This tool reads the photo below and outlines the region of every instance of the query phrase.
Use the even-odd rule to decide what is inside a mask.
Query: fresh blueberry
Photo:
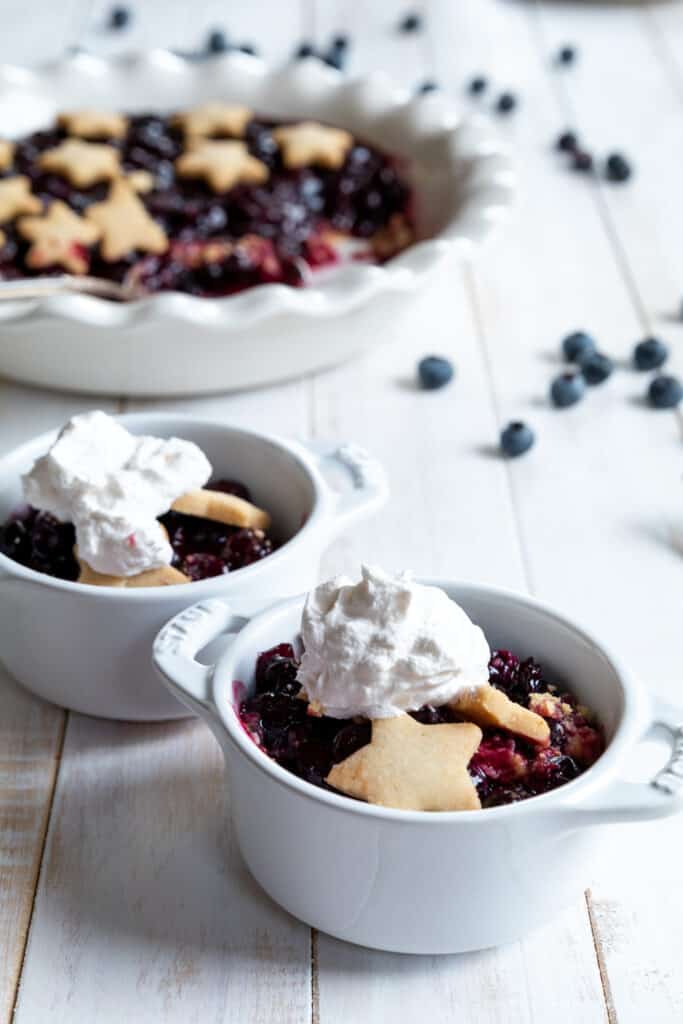
[[[612,359],[600,352],[592,352],[584,356],[579,363],[582,372],[587,384],[593,386],[598,385],[606,381],[610,376],[614,369],[614,364]]]
[[[295,55],[296,59],[303,59],[314,55],[315,51],[313,45],[307,41],[302,41],[298,47]]]
[[[669,354],[669,349],[662,341],[655,337],[649,337],[638,343],[635,347],[633,356],[635,368],[642,371],[648,371],[658,369],[666,362]]]
[[[626,181],[632,176],[632,167],[624,156],[619,153],[613,153],[608,156],[605,163],[605,176],[607,180],[617,183],[621,183]]]
[[[422,16],[416,12],[410,12],[403,17],[399,23],[399,31],[406,33],[411,33],[420,31],[423,25]]]
[[[215,54],[222,53],[228,50],[229,46],[228,40],[224,32],[219,29],[214,29],[208,35],[206,44],[206,48],[209,53]]]
[[[436,82],[432,80],[424,80],[418,87],[417,92],[424,95],[437,90],[438,86]]]
[[[683,385],[677,377],[665,375],[659,375],[651,381],[648,391],[648,399],[651,406],[658,409],[669,409],[674,408],[680,404],[683,399]]]
[[[565,408],[573,405],[580,401],[584,396],[586,388],[586,382],[581,372],[566,372],[555,378],[551,386],[550,395],[552,403],[559,408]]]
[[[501,93],[496,102],[496,109],[499,114],[506,114],[511,112],[516,108],[518,100],[514,94],[510,92]]]
[[[565,358],[568,362],[580,362],[582,358],[596,351],[596,344],[594,340],[590,335],[583,331],[577,331],[568,335],[563,339],[562,346],[562,351]]]
[[[255,56],[258,54],[258,50],[253,44],[247,43],[243,43],[238,46],[238,50],[243,53],[248,55]]]
[[[535,441],[535,436],[532,430],[524,422],[518,421],[513,421],[501,432],[500,439],[500,445],[503,453],[511,457],[515,457],[523,454],[531,448]]]
[[[577,149],[573,151],[573,157],[572,166],[574,170],[581,172],[588,172],[592,170],[593,166],[593,157],[589,152]]]
[[[130,22],[132,16],[132,12],[128,7],[122,6],[116,6],[111,9],[109,16],[109,26],[111,29],[118,30],[127,26]]]
[[[573,131],[566,131],[557,138],[555,145],[558,150],[572,153],[578,148],[578,137]]]
[[[558,52],[557,57],[558,64],[569,65],[574,63],[577,55],[575,47],[571,45],[563,45]]]
[[[445,386],[452,380],[454,373],[453,364],[447,358],[436,356],[429,356],[422,359],[418,365],[418,373],[420,384],[423,389],[430,390],[438,389]]]
[[[334,36],[332,42],[332,48],[338,50],[342,51],[347,49],[349,45],[349,37],[343,34],[339,34]]]
[[[471,95],[481,95],[486,89],[488,85],[487,79],[483,76],[479,75],[472,78],[468,84],[467,89]]]

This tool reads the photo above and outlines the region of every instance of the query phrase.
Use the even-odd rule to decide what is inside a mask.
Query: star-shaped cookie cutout
[[[0,139],[0,171],[5,171],[11,167],[14,155],[15,147],[13,143],[7,140]]]
[[[28,216],[20,218],[17,224],[18,233],[31,244],[26,256],[26,264],[35,270],[53,266],[60,266],[73,274],[85,274],[89,267],[89,258],[86,247],[94,244],[100,238],[100,230],[95,224],[76,214],[63,201],[52,201],[48,211],[44,216]]]
[[[41,170],[54,173],[64,177],[76,188],[87,188],[103,181],[113,180],[122,174],[118,151],[112,146],[84,141],[79,139],[69,138],[54,148],[43,151],[38,158],[38,164]]]
[[[468,765],[482,738],[482,731],[472,723],[451,723],[425,726],[406,714],[397,717],[372,721],[372,741],[332,768],[326,780],[329,785],[347,794],[376,805],[410,810],[431,811],[447,811],[477,809],[481,806],[477,791],[468,773]]]
[[[129,184],[124,180],[120,179],[112,183],[107,200],[88,206],[84,216],[101,230],[101,255],[107,262],[115,262],[134,250],[157,254],[165,252],[168,247],[168,239],[164,231],[150,216],[142,203]]]
[[[85,109],[76,111],[64,112],[58,115],[57,123],[68,135],[86,139],[105,139],[109,138],[120,139],[125,136],[128,125],[127,119],[119,113],[90,110]]]
[[[456,713],[482,727],[502,728],[542,745],[547,746],[550,739],[550,731],[547,721],[540,715],[523,707],[511,700],[501,691],[488,684],[472,690],[466,690],[456,695],[448,704]]]
[[[260,184],[268,179],[269,171],[266,165],[251,155],[244,143],[236,141],[201,140],[190,141],[187,151],[176,160],[175,165],[178,176],[186,178],[198,178],[204,180],[215,193],[224,193],[239,183],[250,184]]]
[[[16,176],[0,180],[0,223],[4,223],[12,220],[20,214],[39,213],[42,209],[42,202],[31,193],[31,184],[29,178],[25,176]]]
[[[220,101],[211,101],[186,111],[176,114],[173,119],[173,123],[181,127],[187,137],[229,136],[235,138],[243,137],[248,123],[252,117],[252,110],[242,105],[225,103]]]
[[[316,122],[301,122],[296,124],[275,128],[272,133],[282,153],[283,162],[286,168],[295,169],[314,165],[331,169],[337,169],[342,166],[348,152],[353,144],[353,136],[347,131],[330,127]]]

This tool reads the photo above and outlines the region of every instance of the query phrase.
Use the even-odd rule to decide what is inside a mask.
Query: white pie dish
[[[349,265],[325,274],[309,287],[296,289],[281,285],[263,285],[221,300],[170,292],[123,304],[80,294],[0,303],[0,374],[40,386],[113,395],[175,395],[216,391],[258,385],[332,365],[419,326],[438,291],[447,288],[446,275],[459,250],[469,249],[483,240],[510,205],[513,186],[511,164],[484,121],[463,118],[436,95],[415,98],[379,74],[353,80],[311,58],[276,70],[245,54],[230,54],[197,63],[162,51],[109,61],[81,54],[34,71],[0,66],[0,116],[5,134],[20,135],[50,123],[58,110],[83,107],[135,111],[155,109],[163,111],[223,97],[246,103],[259,112],[276,117],[308,117],[339,124],[401,156],[412,158],[419,234],[423,239],[383,266]]]
[[[153,658],[172,692],[207,721],[223,750],[229,777],[234,830],[249,870],[270,896],[298,918],[323,931],[352,942],[389,951],[430,954],[462,952],[515,941],[579,896],[589,879],[597,825],[666,816],[683,808],[683,711],[653,702],[625,667],[591,635],[548,606],[527,597],[489,587],[438,580],[423,580],[443,587],[484,630],[492,645],[531,654],[597,712],[606,730],[609,746],[596,763],[576,780],[540,797],[488,810],[440,813],[411,812],[370,806],[308,784],[272,761],[249,737],[234,710],[244,687],[251,688],[257,653],[297,637],[304,597],[284,601],[245,624],[241,607],[220,601],[201,601],[171,621],[157,637]],[[652,782],[625,782],[621,777],[631,764],[639,741],[657,727],[666,729],[673,749],[669,762]],[[227,631],[235,636],[215,665],[210,657],[195,660],[198,651]]]
[[[164,622],[196,599],[224,596],[252,614],[280,598],[316,584],[321,553],[332,538],[383,503],[387,494],[386,478],[379,464],[360,448],[324,442],[299,443],[195,417],[150,413],[121,416],[121,422],[134,433],[181,437],[198,443],[212,463],[216,475],[239,479],[251,488],[255,501],[272,513],[273,534],[282,545],[265,559],[230,574],[189,584],[129,590],[91,586],[57,579],[22,566],[0,552],[0,659],[21,684],[44,699],[79,712],[109,718],[150,721],[187,716],[187,710],[160,682],[150,662],[150,644]],[[55,432],[35,438],[0,459],[0,521],[22,502],[20,476],[55,438]],[[346,487],[336,492],[325,479],[323,473],[346,479]]]

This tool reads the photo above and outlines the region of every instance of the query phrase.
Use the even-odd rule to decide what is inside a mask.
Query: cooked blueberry
[[[399,30],[404,33],[410,33],[418,31],[421,29],[423,24],[422,17],[418,12],[410,12],[403,17],[399,23]]]
[[[500,441],[500,445],[503,452],[507,455],[513,457],[519,456],[527,451],[533,446],[535,439],[535,435],[529,426],[521,421],[513,421],[501,432]]]
[[[578,137],[573,131],[566,131],[559,136],[556,141],[556,149],[567,152],[574,152],[578,146]]]
[[[614,364],[612,359],[604,354],[599,352],[594,352],[586,354],[579,362],[581,370],[587,384],[594,386],[602,383],[606,381],[612,373],[614,369]]]
[[[669,349],[661,340],[655,337],[648,337],[635,346],[633,358],[635,368],[641,371],[650,371],[660,368],[666,361],[669,355]]]
[[[450,360],[443,357],[435,356],[429,356],[422,359],[418,365],[418,375],[421,388],[429,390],[438,389],[449,383],[453,377],[454,373],[453,365]]]
[[[486,91],[488,83],[486,78],[480,75],[472,78],[468,84],[467,88],[469,93],[472,95],[479,95]]]
[[[666,375],[659,375],[651,381],[648,391],[648,399],[651,406],[658,409],[669,409],[677,407],[683,399],[683,385],[677,377]]]
[[[208,35],[206,44],[206,48],[209,53],[217,54],[227,51],[229,47],[227,36],[221,29],[214,29]]]
[[[572,64],[576,58],[576,48],[572,45],[564,45],[559,49],[557,56],[558,63],[565,65]]]
[[[417,91],[420,94],[426,94],[438,90],[438,84],[433,80],[425,80],[418,86]]]
[[[304,41],[298,47],[295,55],[297,59],[303,59],[315,55],[315,50],[313,46],[310,42]]]
[[[127,26],[131,20],[132,14],[130,8],[120,5],[112,8],[109,15],[109,28],[116,30],[121,29]]]
[[[573,154],[572,166],[574,170],[581,172],[588,172],[592,170],[593,166],[593,159],[592,154],[586,151],[576,149]]]
[[[619,153],[613,153],[608,156],[605,163],[605,177],[610,181],[620,183],[629,179],[632,174],[632,167],[625,157]]]
[[[583,331],[576,331],[566,336],[562,342],[562,351],[565,358],[568,362],[579,362],[588,355],[596,351],[596,344],[594,340],[590,335]]]
[[[551,383],[550,396],[553,404],[559,408],[565,408],[574,405],[584,397],[586,386],[586,382],[581,372],[568,372],[560,375]]]
[[[516,95],[511,92],[502,92],[496,102],[496,109],[498,113],[505,114],[512,112],[516,108],[518,101]]]

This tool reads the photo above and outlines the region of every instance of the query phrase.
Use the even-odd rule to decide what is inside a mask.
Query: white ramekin
[[[222,97],[245,103],[264,116],[314,118],[338,124],[410,161],[420,241],[383,266],[354,264],[320,275],[312,286],[298,289],[271,283],[223,299],[208,299],[172,291],[125,304],[79,295],[3,302],[0,308],[0,374],[46,387],[113,395],[178,395],[240,388],[295,376],[341,362],[373,346],[420,329],[437,293],[446,289],[453,258],[481,242],[510,207],[513,191],[511,163],[485,119],[464,118],[437,94],[417,98],[378,74],[354,80],[312,58],[272,69],[255,57],[233,53],[198,62],[160,50],[112,60],[79,54],[35,70],[0,65],[0,117],[5,135],[17,136],[50,123],[59,110],[83,107],[134,111],[168,110]]]
[[[135,720],[157,720],[187,715],[187,710],[160,683],[149,658],[153,638],[166,620],[194,600],[222,596],[250,615],[284,597],[316,584],[322,551],[332,538],[385,501],[387,490],[383,469],[363,450],[349,445],[293,442],[217,422],[166,414],[131,414],[120,419],[133,432],[163,436],[179,436],[197,443],[206,452],[217,476],[232,477],[248,484],[257,503],[272,513],[275,537],[284,543],[264,560],[230,574],[190,584],[132,590],[89,586],[56,579],[26,568],[0,554],[0,658],[18,681],[43,698],[76,711],[104,717]],[[0,460],[0,516],[2,520],[22,502],[20,476],[53,441],[54,432],[32,440]],[[328,472],[346,479],[346,489],[336,493],[322,475]]]
[[[516,804],[487,810],[446,813],[409,812],[373,807],[307,784],[272,761],[250,739],[234,711],[244,687],[252,687],[256,654],[298,634],[303,598],[289,599],[245,624],[241,606],[220,601],[201,601],[167,624],[154,642],[154,661],[172,691],[207,721],[223,749],[229,774],[234,828],[248,868],[271,897],[304,922],[342,939],[384,950],[425,954],[461,952],[511,942],[542,923],[580,893],[588,878],[596,832],[589,826],[665,816],[681,809],[683,778],[683,711],[652,703],[626,667],[585,631],[539,601],[489,587],[426,579],[442,587],[484,628],[491,645],[536,657],[556,679],[564,681],[599,715],[608,736],[608,749],[584,775],[553,792]],[[669,763],[652,782],[628,783],[620,778],[632,760],[636,744],[656,726],[667,729],[674,749]],[[217,636],[238,631],[216,664],[200,664],[194,656]]]

